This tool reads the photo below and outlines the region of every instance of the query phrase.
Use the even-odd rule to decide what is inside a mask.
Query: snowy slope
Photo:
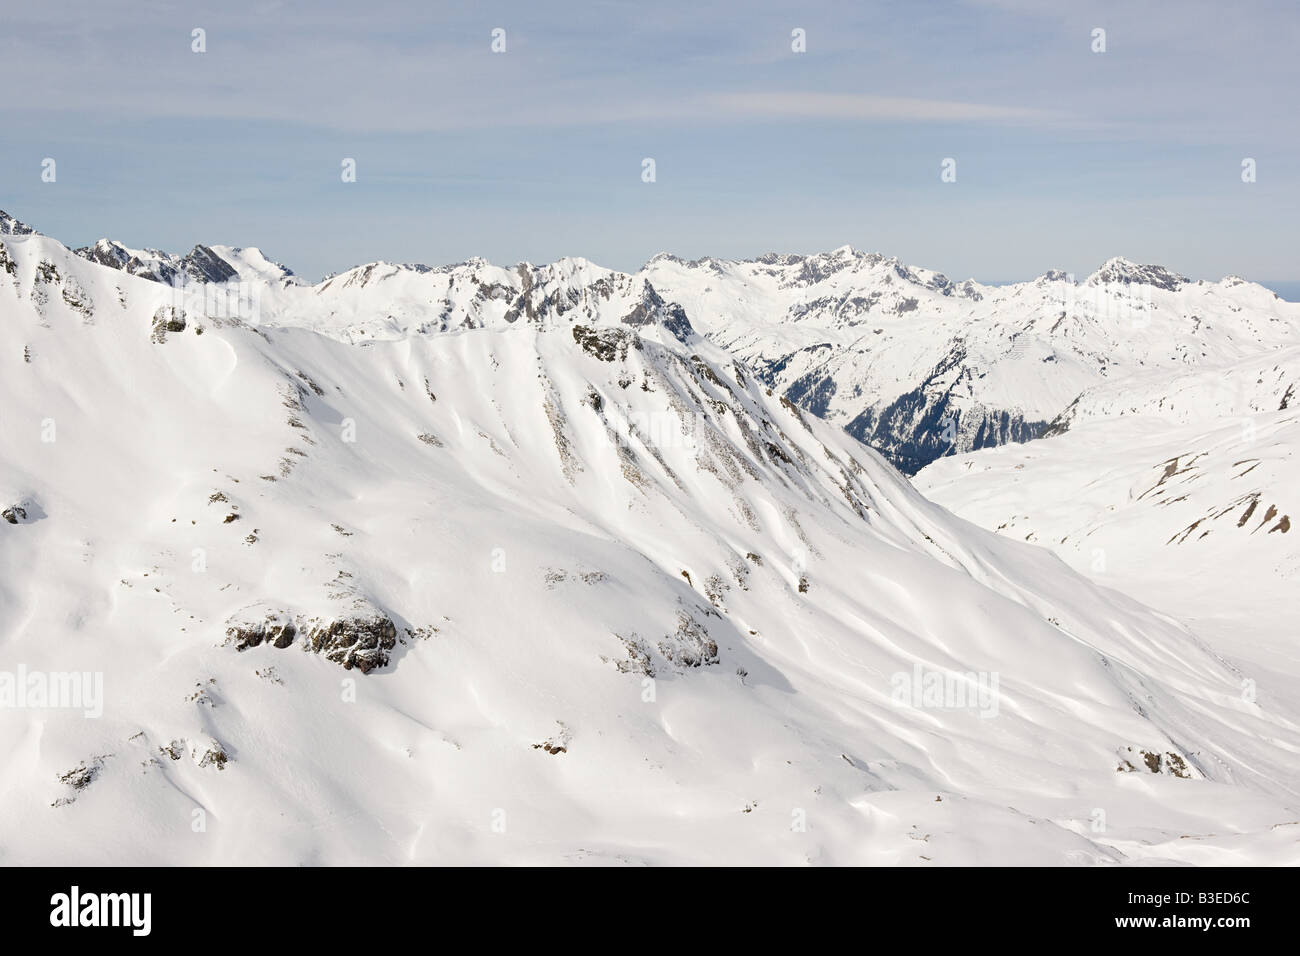
[[[1170,424],[1194,424],[1249,417],[1260,413],[1283,412],[1300,408],[1300,347],[1278,347],[1251,357],[1212,368],[1173,371],[1154,370],[1085,390],[1049,425],[1046,435],[1060,434],[1084,422],[1138,415],[1153,417]]]
[[[1034,438],[1084,390],[1137,376],[1219,368],[1300,341],[1300,305],[1286,302],[1262,287],[1231,277],[1217,283],[1191,282],[1164,269],[1113,258],[1081,283],[1062,273],[1050,273],[1034,281],[999,287],[953,282],[938,274],[846,248],[818,256],[770,256],[749,263],[710,259],[688,262],[660,255],[644,271],[665,296],[681,303],[698,327],[752,365],[765,382],[879,450],[909,475],[940,456]]]
[[[1296,862],[1296,714],[1284,698],[1243,699],[1241,673],[1174,620],[1087,581],[1041,550],[982,531],[928,502],[874,452],[770,392],[650,284],[575,260],[506,272],[475,264],[440,272],[367,266],[314,287],[268,281],[253,315],[209,314],[162,283],[89,260],[42,236],[0,238],[0,380],[8,441],[0,448],[1,502],[14,518],[0,524],[0,671],[103,673],[104,716],[36,708],[0,710],[0,862],[251,863],[557,862],[906,863]],[[932,680],[967,673],[985,680],[986,697],[931,696]]]
[[[924,493],[974,521],[1020,539],[1049,545],[1080,570],[1108,571],[1126,580],[1153,574],[1185,579],[1215,569],[1233,569],[1252,593],[1274,579],[1293,591],[1300,568],[1300,539],[1288,532],[1300,514],[1295,449],[1300,439],[1300,413],[1247,416],[1238,423],[1173,427],[1148,415],[1086,423],[1062,436],[940,460],[917,475],[916,484]]]
[[[997,287],[962,281],[847,247],[812,256],[770,254],[748,262],[708,258],[689,262],[661,253],[635,274],[617,273],[581,259],[501,267],[479,259],[442,267],[378,262],[362,265],[311,286],[253,250],[198,246],[186,257],[126,250],[105,239],[80,254],[111,267],[173,283],[177,275],[209,282],[242,281],[255,293],[261,324],[305,326],[348,342],[401,337],[411,333],[506,325],[519,321],[569,323],[573,316],[678,309],[696,329],[750,365],[763,383],[880,451],[908,475],[943,455],[1036,438],[1086,389],[1155,374],[1211,370],[1300,343],[1300,306],[1233,276],[1216,283],[1190,281],[1161,267],[1111,259],[1083,282],[1056,271],[1026,283]]]
[[[1300,461],[1295,453],[1300,444],[1300,349],[1282,349],[1270,356],[1240,362],[1216,371],[1146,376],[1085,392],[1053,424],[1049,438],[938,460],[913,479],[924,494],[999,534],[1048,546],[1078,570],[1189,622],[1247,667],[1274,672],[1279,682],[1294,683],[1296,590],[1300,583],[1300,538],[1292,527],[1300,515]]]

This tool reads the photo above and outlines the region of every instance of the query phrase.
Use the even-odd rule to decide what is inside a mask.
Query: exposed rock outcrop
[[[396,625],[385,613],[372,607],[362,607],[349,613],[333,615],[327,618],[299,615],[265,604],[259,604],[240,610],[227,621],[224,646],[234,646],[239,652],[266,644],[282,650],[302,639],[302,646],[349,670],[356,668],[365,673],[389,663],[390,653],[396,645]]]

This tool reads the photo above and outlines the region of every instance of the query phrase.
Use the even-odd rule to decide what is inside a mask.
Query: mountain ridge
[[[1284,828],[1300,786],[1272,741],[1294,733],[1297,716],[1265,687],[1258,706],[1239,696],[1240,672],[1175,621],[1076,574],[1040,549],[983,532],[927,501],[878,454],[770,389],[731,353],[676,320],[695,318],[647,282],[567,270],[455,274],[464,318],[441,333],[346,339],[311,328],[254,322],[147,278],[92,262],[45,237],[0,241],[0,379],[11,437],[0,452],[0,596],[5,657],[38,672],[102,672],[106,696],[102,721],[66,711],[18,711],[0,727],[6,859],[92,863],[601,862],[1106,863],[1285,860],[1293,847]],[[207,815],[206,837],[190,828],[196,806]],[[1092,826],[1097,805],[1112,812],[1109,829]]]
[[[1166,268],[1113,256],[1080,282],[1056,269],[1028,282],[999,286],[953,281],[937,272],[847,246],[814,255],[768,254],[751,260],[685,259],[658,253],[634,274],[604,268],[582,257],[564,257],[552,263],[497,266],[477,256],[448,266],[368,262],[310,284],[254,249],[198,245],[186,256],[136,250],[105,240],[74,252],[99,264],[163,282],[244,283],[257,297],[256,325],[308,327],[347,341],[377,340],[523,321],[568,324],[615,312],[634,323],[651,314],[698,332],[744,360],[766,385],[883,452],[895,466],[912,475],[939,457],[1040,437],[1084,391],[1153,369],[1215,368],[1300,341],[1300,306],[1232,275],[1214,283],[1190,280]]]

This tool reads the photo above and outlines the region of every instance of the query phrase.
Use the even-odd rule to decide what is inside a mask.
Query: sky
[[[1198,279],[1300,280],[1294,228],[1300,220],[1300,125],[1297,121],[1300,3],[1278,2],[979,0],[654,2],[317,2],[0,0],[0,208],[74,247],[107,235],[131,246],[186,251],[197,243],[256,247],[309,279],[373,260],[438,264],[479,256],[504,264],[576,256],[631,271],[657,252],[742,259],[770,251],[812,253],[848,244],[961,278],[1011,282],[1055,268],[1086,276],[1112,255],[1158,263]],[[1246,159],[1254,160],[1255,182],[1242,182]],[[42,180],[45,159],[55,160],[53,183]],[[955,160],[955,182],[942,179],[946,159]],[[654,159],[654,182],[643,181],[644,160]],[[355,182],[342,181],[347,159],[355,161]],[[504,51],[494,52],[494,30],[504,30]],[[794,30],[803,30],[806,50],[795,52]]]

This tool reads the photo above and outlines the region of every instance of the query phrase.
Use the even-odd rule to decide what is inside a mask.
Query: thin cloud
[[[747,92],[715,95],[712,99],[718,107],[734,113],[752,117],[830,119],[869,121],[956,122],[1059,122],[1071,118],[1066,114],[1051,110],[928,99],[857,94],[805,92]]]

